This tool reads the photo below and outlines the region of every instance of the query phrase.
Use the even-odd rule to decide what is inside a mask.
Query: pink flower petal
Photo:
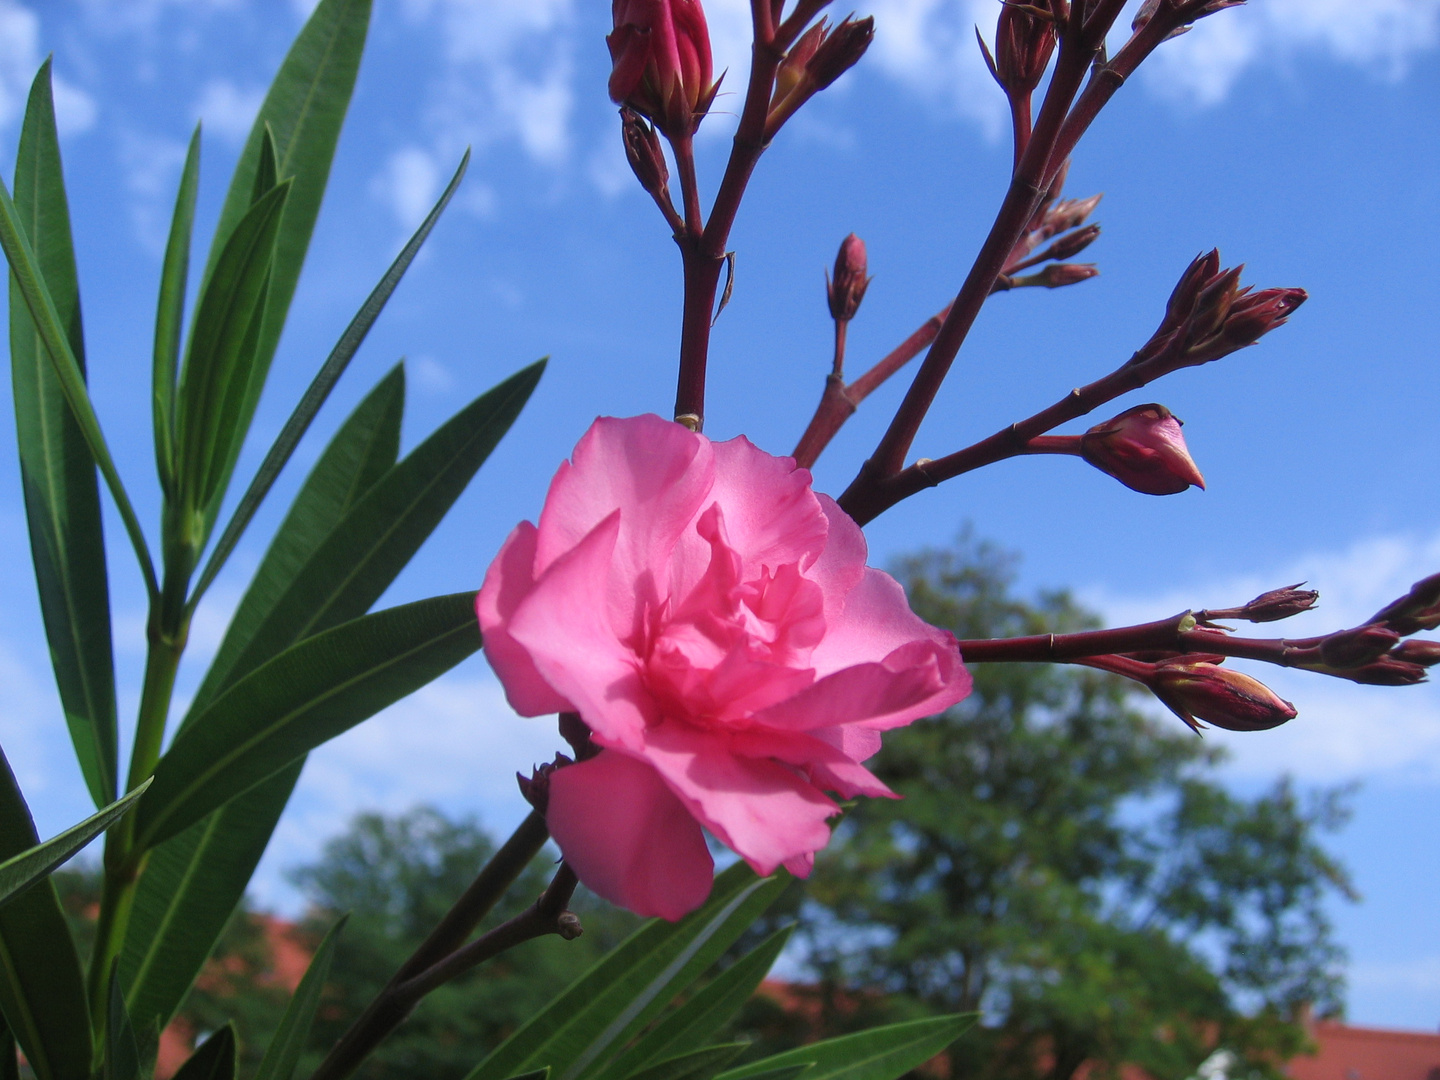
[[[535,716],[573,710],[573,706],[541,677],[528,653],[510,634],[509,622],[516,608],[534,584],[533,572],[537,528],[527,521],[519,524],[508,537],[488,571],[476,601],[477,613],[483,637],[485,654],[505,690],[507,699],[513,709],[522,716]]]
[[[829,742],[803,732],[771,732],[757,729],[735,734],[731,740],[731,749],[738,754],[751,757],[771,757],[808,771],[812,784],[824,790],[835,791],[843,798],[852,798],[858,795],[898,798],[896,794],[866,768],[844,754],[843,750]]]
[[[715,478],[710,497],[722,507],[730,545],[744,557],[744,578],[756,578],[763,566],[773,570],[785,564],[799,563],[802,571],[810,569],[826,545],[829,523],[811,486],[810,471],[796,467],[792,458],[769,455],[742,436],[714,445]]]
[[[710,892],[714,867],[699,824],[650,766],[615,750],[605,750],[592,759],[557,770],[551,775],[546,819],[555,841],[582,882],[599,895],[642,916],[656,916],[674,921],[702,904]]]
[[[952,643],[947,648],[926,637],[900,645],[878,663],[861,663],[827,675],[790,698],[755,713],[751,720],[757,727],[798,731],[863,722],[876,729],[895,727],[942,711],[967,696],[972,681]]]
[[[576,446],[571,463],[563,463],[552,482],[540,519],[536,567],[537,576],[618,508],[623,511],[612,564],[606,578],[611,584],[611,612],[617,631],[626,637],[637,630],[645,604],[656,605],[666,599],[672,553],[681,535],[689,531],[711,488],[714,473],[710,442],[677,424],[649,415],[626,420],[598,418]]]
[[[607,614],[607,577],[620,526],[620,511],[615,511],[548,567],[512,615],[509,629],[514,640],[528,652],[539,675],[577,710],[592,729],[615,744],[639,749],[647,725],[658,719],[652,699],[642,684],[634,652],[617,638]]]
[[[808,575],[822,590],[827,616],[838,616],[843,610],[846,596],[862,581],[868,549],[864,535],[859,526],[829,496],[817,493],[817,498],[828,523],[826,546]]]
[[[771,760],[740,757],[731,752],[726,737],[670,721],[647,731],[643,754],[693,815],[761,875],[768,875],[786,861],[824,848],[831,834],[825,820],[839,811],[836,805],[791,768]]]

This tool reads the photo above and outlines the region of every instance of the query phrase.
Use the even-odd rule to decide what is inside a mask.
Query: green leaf
[[[48,289],[40,262],[26,234],[21,215],[4,184],[0,181],[0,243],[12,272],[12,301],[17,294],[21,298],[76,424],[113,497],[144,577],[148,595],[154,600],[159,598],[159,585],[144,533],[116,469],[86,390],[83,368],[67,340],[67,327]]]
[[[251,207],[278,184],[280,178],[278,171],[278,152],[275,145],[274,132],[266,122],[259,144],[259,152],[250,200]]]
[[[103,1075],[103,1080],[137,1080],[140,1069],[140,1054],[134,1030],[124,1004],[117,974],[112,971],[109,990]]]
[[[547,1066],[542,1068],[534,1070],[509,1078],[509,1080],[548,1080],[551,1069]]]
[[[300,775],[303,762],[297,762],[152,851],[141,878],[120,964],[129,1008],[138,1025],[168,1023],[209,955],[242,895]],[[232,663],[266,613],[290,585],[308,557],[346,512],[396,461],[405,386],[403,368],[397,365],[356,408],[333,438],[303,484],[232,619],[217,656],[196,695],[186,721],[198,715],[239,674]]]
[[[94,462],[18,286],[12,278],[10,336],[12,375],[21,476],[40,605],[62,706],[84,780],[97,807],[114,800],[117,783],[117,731],[108,586],[101,512]],[[15,206],[83,381],[84,349],[78,282],[51,93],[51,64],[47,59],[32,87],[20,139],[15,181]]]
[[[46,879],[0,908],[0,1010],[24,1053],[37,1080],[89,1080],[93,1038],[79,958],[52,882]],[[5,758],[0,752],[0,858],[8,858],[37,846],[38,838],[27,807]]]
[[[451,180],[432,209],[354,316],[275,440],[212,551],[188,603],[193,610],[222,567],[338,380],[345,370],[451,199],[467,169],[470,155],[468,149]]]
[[[628,1076],[628,1080],[709,1080],[750,1045],[747,1041],[707,1047],[663,1060]]]
[[[149,779],[121,798],[85,820],[45,842],[0,862],[0,905],[4,904],[45,877],[79,851],[129,809],[149,785]]]
[[[253,193],[267,124],[274,140],[277,177],[294,180],[291,195],[286,205],[275,254],[271,287],[253,361],[253,376],[237,419],[239,432],[247,431],[281,334],[319,212],[343,121],[352,95],[369,23],[371,0],[321,0],[288,52],[265,98],[238,163],[221,212],[205,276],[208,280],[218,263],[217,253],[248,210]]]
[[[558,1080],[581,1076],[621,1047],[712,964],[780,894],[788,882],[783,876],[759,879],[742,863],[717,876],[707,903],[676,923],[650,920],[491,1053],[466,1080],[497,1080],[544,1063],[550,1065]]]
[[[136,848],[143,851],[174,835],[320,745],[429,682],[477,650],[481,642],[473,608],[475,593],[462,593],[428,599],[366,615],[297,643],[229,688],[188,728],[179,733],[155,770],[154,781],[136,809]]]
[[[282,181],[254,203],[230,235],[200,296],[185,362],[181,372],[176,403],[175,479],[178,535],[167,537],[169,543],[188,545],[197,558],[240,449],[249,420],[243,408],[255,370],[255,360],[271,279],[273,254],[290,185]]]
[[[156,319],[152,381],[152,414],[157,468],[163,492],[173,495],[175,422],[174,409],[175,383],[178,371],[185,300],[198,185],[200,153],[200,128],[198,124],[187,151],[163,262]]]
[[[891,1025],[819,1042],[756,1061],[720,1074],[715,1080],[753,1080],[775,1069],[810,1062],[810,1066],[803,1074],[804,1080],[894,1080],[939,1054],[975,1022],[975,1014],[958,1014]]]
[[[723,1027],[748,1000],[775,962],[794,928],[792,924],[775,932],[758,946],[717,976],[682,1006],[656,1024],[648,1033],[603,1071],[604,1080],[623,1080],[678,1048],[702,1043]]]
[[[174,1074],[171,1080],[235,1080],[237,1068],[237,1048],[233,1024],[228,1023],[213,1033],[200,1045]]]
[[[747,1080],[796,1080],[810,1068],[814,1063],[808,1060],[771,1069],[751,1075]]]
[[[288,1005],[280,1025],[257,1070],[254,1080],[291,1080],[309,1033],[332,961],[337,939],[349,916],[342,916],[328,932],[316,952],[305,975]]]
[[[278,644],[299,640],[366,611],[384,592],[445,515],[523,408],[543,371],[544,361],[522,370],[470,404],[419,445],[371,489],[314,551],[292,586],[275,605],[235,663],[242,670],[252,669],[258,656],[272,655]]]

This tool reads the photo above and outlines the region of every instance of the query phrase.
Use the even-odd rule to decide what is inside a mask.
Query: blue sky
[[[1075,155],[1069,194],[1101,192],[1100,278],[1066,290],[1003,294],[988,304],[915,448],[936,457],[1021,417],[1110,369],[1150,335],[1176,276],[1196,252],[1217,245],[1259,285],[1303,285],[1313,300],[1259,347],[1172,378],[1116,406],[1159,399],[1180,415],[1210,490],[1161,499],[1137,496],[1072,459],[1019,459],[917,497],[869,527],[874,562],[950,538],[964,525],[1024,554],[1024,587],[1070,586],[1115,622],[1243,601],[1263,589],[1307,578],[1323,594],[1316,629],[1352,624],[1440,565],[1440,373],[1437,369],[1440,208],[1440,0],[1255,0],[1170,43],[1115,100]],[[299,477],[343,412],[401,355],[408,363],[407,447],[485,387],[543,354],[553,361],[532,405],[386,602],[473,587],[512,524],[537,513],[548,477],[596,413],[665,412],[672,399],[679,264],[663,223],[627,173],[605,89],[607,4],[564,0],[382,0],[310,258],[240,472],[253,467],[322,357],[470,144],[476,157],[465,186],[201,613],[181,691],[188,693]],[[851,332],[851,366],[858,371],[950,299],[993,213],[1009,168],[1001,98],[978,64],[971,24],[993,25],[996,0],[873,0],[877,42],[858,70],[808,106],[763,159],[730,245],[738,251],[735,298],[716,326],[707,432],[788,452],[821,390],[830,333],[820,274],[849,230],[867,239],[874,282]],[[46,53],[53,51],[96,403],[142,517],[158,517],[148,438],[147,364],[159,255],[187,138],[204,118],[201,221],[212,223],[241,139],[307,5],[286,0],[0,0],[0,156],[11,161],[27,84]],[[1429,687],[1390,691],[1283,675],[1267,679],[1302,715],[1275,733],[1207,736],[1233,750],[1228,777],[1249,791],[1288,771],[1306,785],[1360,781],[1354,822],[1335,840],[1365,898],[1334,913],[1351,958],[1350,1017],[1361,1022],[1432,1029],[1440,1019],[1440,844],[1440,694]],[[547,724],[513,718],[479,658],[314,755],[255,885],[259,900],[291,911],[299,901],[282,877],[359,808],[399,809],[425,799],[504,828],[522,812],[510,775],[556,746]],[[0,737],[46,834],[80,818],[87,804],[59,717],[35,604],[15,465],[0,464]],[[144,594],[123,546],[111,545],[123,716],[138,699]],[[870,398],[816,468],[817,487],[837,493],[875,442],[904,379]],[[746,4],[714,0],[706,5],[727,87],[743,86]],[[701,182],[713,190],[734,120],[721,112],[701,129]]]

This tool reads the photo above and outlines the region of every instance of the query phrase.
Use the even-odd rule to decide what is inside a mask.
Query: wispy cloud
[[[9,127],[23,114],[31,83],[43,60],[39,45],[40,33],[39,19],[33,11],[14,0],[0,0],[0,126]],[[77,134],[93,127],[99,110],[92,97],[60,76],[53,75],[53,88],[57,125],[62,134]]]
[[[206,133],[216,135],[233,144],[239,144],[247,137],[264,98],[265,91],[261,86],[242,87],[227,79],[219,78],[208,81],[202,88],[193,110],[204,126]]]
[[[1268,0],[1223,12],[1200,22],[1186,35],[1164,45],[1146,65],[1147,87],[1169,98],[1206,106],[1225,100],[1245,71],[1257,66],[1314,54],[1362,67],[1380,77],[1393,79],[1403,76],[1417,56],[1433,50],[1440,41],[1440,0]]]

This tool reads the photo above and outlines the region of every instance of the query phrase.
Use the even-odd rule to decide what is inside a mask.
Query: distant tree
[[[1152,718],[1126,682],[1087,669],[997,664],[975,666],[975,693],[951,712],[890,733],[872,768],[904,801],[865,800],[849,812],[796,907],[811,974],[811,1035],[857,1029],[882,1020],[942,1011],[978,1011],[983,1025],[956,1046],[953,1075],[981,1080],[1068,1080],[1086,1063],[1089,1076],[1114,1076],[1124,1062],[1139,1065],[1161,1080],[1186,1077],[1217,1046],[1229,1047],[1262,1076],[1303,1046],[1302,1010],[1339,1011],[1342,956],[1322,906],[1329,893],[1351,894],[1346,871],[1320,845],[1318,836],[1346,818],[1344,792],[1329,791],[1304,799],[1285,780],[1255,798],[1238,797],[1220,784],[1214,771],[1223,754],[1166,717]],[[1066,593],[1048,593],[1031,605],[1011,596],[1011,561],[989,547],[966,541],[954,552],[925,552],[896,567],[918,615],[965,638],[1067,631],[1095,625]],[[776,1025],[775,1008],[757,1004],[746,1015],[750,1030],[772,1047],[795,1037]]]
[[[328,842],[319,861],[292,874],[314,905],[307,926],[319,932],[347,910],[351,917],[338,941],[325,999],[316,1022],[310,1052],[296,1075],[311,1069],[442,916],[494,850],[495,843],[473,820],[451,820],[434,808],[420,807],[398,816],[358,814],[344,834]],[[586,932],[574,942],[551,937],[527,943],[430,994],[405,1024],[378,1049],[358,1074],[364,1080],[440,1080],[463,1077],[494,1047],[638,924],[637,920],[580,891],[573,903]],[[542,892],[553,869],[549,861],[539,860],[524,873],[481,930],[519,912]]]

